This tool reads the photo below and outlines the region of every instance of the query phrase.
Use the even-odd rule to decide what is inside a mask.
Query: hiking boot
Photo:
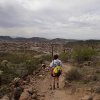
[[[55,85],[53,85],[53,89],[55,89]]]
[[[52,87],[51,84],[49,89],[52,90]]]
[[[57,88],[59,88],[59,84],[57,82]]]
[[[59,85],[57,85],[57,88],[59,88]]]

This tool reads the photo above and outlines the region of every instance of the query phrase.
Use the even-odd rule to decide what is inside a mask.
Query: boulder
[[[89,95],[85,95],[85,96],[80,99],[82,100],[93,100],[93,96]]]

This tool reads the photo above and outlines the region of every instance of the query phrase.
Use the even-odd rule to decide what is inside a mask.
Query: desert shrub
[[[8,68],[7,66],[0,66],[0,70],[4,71],[3,72],[1,78],[2,76],[2,83],[5,84],[9,84],[13,79],[13,78],[18,76],[20,75],[16,74],[16,71],[11,69],[12,68]]]
[[[7,86],[2,86],[0,89],[0,98],[6,94],[8,94],[10,91]]]
[[[40,63],[40,59],[38,58],[34,58],[34,59],[26,61],[25,65],[27,70],[28,70],[28,74],[32,74],[32,72],[38,68]]]
[[[12,81],[14,77],[21,77],[25,74],[30,74],[35,70],[37,69],[40,63],[40,59],[38,58],[33,58],[34,55],[31,55],[32,53],[27,53],[25,54],[21,53],[23,54],[17,53],[19,54],[3,53],[4,54],[1,53],[2,56],[0,57],[1,61],[0,66],[0,70],[4,71],[3,72],[2,79],[3,84],[8,84]],[[30,54],[31,56],[30,58]]]
[[[62,61],[64,62],[68,61],[68,53],[66,52],[62,52],[59,56]]]
[[[13,77],[17,77],[17,75],[16,74],[12,72],[10,74],[10,71],[6,73],[4,72],[2,76],[2,84],[8,84],[15,78]],[[9,76],[9,77],[8,78],[8,76]]]
[[[6,59],[7,61],[17,64],[21,63],[22,62],[26,62],[24,61],[28,58],[24,55],[26,54],[18,54],[14,53],[16,54],[10,53],[3,53],[1,57],[0,58],[1,61]]]
[[[2,62],[0,63],[2,67],[7,67],[8,61],[6,60],[2,60],[4,61],[0,61]]]
[[[14,53],[16,54],[12,53],[8,52],[10,53],[0,53],[0,71],[3,71],[2,75],[0,77],[0,84],[2,88],[4,84],[6,87],[5,87],[1,89],[0,87],[0,96],[4,95],[5,94],[9,93],[7,89],[8,86],[9,88],[9,85],[15,77],[19,77],[21,78],[29,74],[32,74],[34,70],[35,71],[38,67],[39,69],[40,59],[41,58],[34,58],[34,54],[35,55],[38,53],[36,52],[37,53],[31,52],[24,53],[22,52],[15,53],[17,52]]]
[[[66,73],[66,75],[65,79],[69,81],[76,81],[81,79],[82,77],[82,73],[76,68],[74,68],[72,69]]]
[[[94,49],[87,47],[76,47],[78,48],[74,48],[72,53],[72,57],[73,57],[75,61],[79,62],[91,60],[91,59],[95,54],[96,56],[96,51]]]
[[[28,60],[22,64],[17,64],[17,67],[16,64],[12,64],[12,67],[10,64],[10,67],[6,66],[0,66],[0,70],[4,71],[3,72],[2,77],[2,84],[8,84],[14,79],[12,78],[19,77],[23,77],[25,75],[32,74],[34,70],[35,70],[39,67],[40,61],[41,60],[35,58],[31,60]]]
[[[40,59],[43,61],[51,61],[52,57],[50,54],[46,54],[48,55],[42,55]]]
[[[18,64],[24,62],[25,62],[26,58],[25,56],[20,54],[20,55],[15,54],[14,56],[14,54],[10,54],[10,55],[6,57],[7,60],[13,63]]]

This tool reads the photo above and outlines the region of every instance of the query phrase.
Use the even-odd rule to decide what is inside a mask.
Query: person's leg
[[[59,88],[59,78],[61,74],[61,71],[59,71],[59,73],[57,75],[57,88]]]
[[[53,89],[55,89],[55,78],[57,77],[53,77]]]
[[[57,88],[59,88],[59,77],[56,77],[57,83]]]
[[[14,100],[19,100],[20,97],[14,97]]]
[[[50,76],[50,89],[52,89],[53,78],[54,77]]]

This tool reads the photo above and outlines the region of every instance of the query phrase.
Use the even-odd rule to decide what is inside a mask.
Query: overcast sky
[[[76,39],[100,39],[100,0],[0,0],[0,35],[6,36],[21,37],[38,37],[53,38],[57,38]]]

